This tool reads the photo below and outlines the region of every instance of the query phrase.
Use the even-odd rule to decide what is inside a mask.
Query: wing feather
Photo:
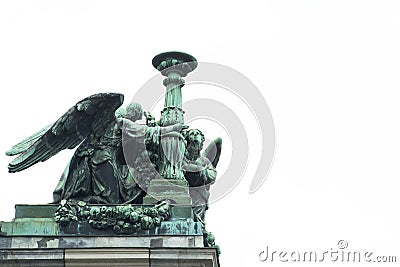
[[[7,156],[14,156],[19,154],[25,151],[42,136],[49,130],[52,125],[51,123],[50,125],[48,125],[39,131],[27,138],[15,145],[9,150],[6,153]]]
[[[118,107],[122,105],[123,101],[123,95],[114,93],[101,93],[86,98],[79,102],[71,108],[50,127],[43,133],[39,132],[31,137],[35,136],[32,140],[30,146],[23,149],[16,150],[21,154],[8,165],[9,172],[16,172],[21,171],[39,162],[47,160],[62,150],[69,148],[70,149],[74,148],[82,142],[87,137],[92,134],[100,136],[104,133],[105,127],[115,119],[115,112]],[[27,140],[26,144],[30,143]],[[14,154],[15,152],[7,154]]]
[[[202,152],[202,156],[204,156],[208,158],[214,167],[216,167],[219,161],[221,153],[222,145],[222,138],[219,137],[219,138],[214,139]]]

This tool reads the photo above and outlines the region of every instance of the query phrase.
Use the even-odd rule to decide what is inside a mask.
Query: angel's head
[[[131,103],[126,107],[125,118],[135,121],[142,119],[143,113],[142,106],[138,103],[132,102],[134,103]]]
[[[200,150],[202,149],[205,139],[204,135],[200,130],[196,129],[187,129],[189,130],[184,130],[183,134],[187,143],[188,146],[195,146]]]

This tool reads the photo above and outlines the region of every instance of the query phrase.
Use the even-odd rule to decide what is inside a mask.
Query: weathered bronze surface
[[[166,95],[160,120],[156,120],[152,114],[143,111],[140,103],[130,103],[125,109],[121,107],[124,98],[122,94],[114,93],[101,93],[90,96],[78,102],[54,123],[15,145],[12,149],[5,153],[10,156],[17,156],[8,166],[9,172],[18,172],[26,169],[39,162],[43,162],[65,149],[77,149],[62,175],[53,194],[54,202],[58,207],[43,208],[44,211],[50,210],[55,211],[54,219],[62,231],[73,231],[74,225],[89,225],[92,229],[112,231],[116,234],[137,234],[144,230],[161,229],[161,222],[166,228],[166,222],[173,218],[177,224],[179,220],[191,220],[199,228],[197,233],[204,233],[204,246],[215,246],[213,234],[205,230],[205,213],[208,207],[209,191],[217,176],[216,168],[220,157],[222,141],[219,137],[203,150],[204,136],[199,129],[189,129],[184,123],[184,111],[182,107],[182,88],[186,82],[181,78],[186,76],[198,66],[195,58],[187,54],[179,52],[168,52],[157,55],[151,63],[166,77],[163,83],[166,88]],[[146,117],[146,125],[138,124],[144,113]],[[30,214],[28,207],[23,213]]]

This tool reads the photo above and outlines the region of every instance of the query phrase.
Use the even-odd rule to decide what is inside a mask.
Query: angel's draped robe
[[[210,195],[210,187],[215,181],[217,173],[215,167],[213,166],[208,158],[201,156],[195,160],[191,161],[185,158],[183,165],[186,170],[185,177],[189,184],[189,190],[192,201],[193,210],[196,216],[203,221],[205,220],[205,213],[209,206],[208,203]],[[192,164],[198,166],[195,168],[200,168],[200,171],[195,171],[191,170],[187,165]]]
[[[131,203],[140,204],[145,193],[143,189],[138,184],[132,173],[131,168],[137,158],[145,153],[146,147],[145,142],[151,142],[155,145],[158,145],[160,130],[159,126],[151,127],[137,124],[125,118],[119,118],[107,128],[104,135],[99,138],[88,138],[79,146],[69,164],[66,168],[53,194],[54,203],[59,203],[63,198],[72,201],[84,201],[88,203],[111,204]],[[147,164],[151,164],[150,159]]]

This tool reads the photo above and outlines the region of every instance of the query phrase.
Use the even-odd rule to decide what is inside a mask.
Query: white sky
[[[241,183],[226,197],[212,205],[207,215],[208,228],[214,233],[223,252],[220,258],[221,266],[262,266],[274,264],[258,261],[258,254],[268,246],[272,250],[307,251],[323,251],[337,248],[337,242],[341,239],[348,241],[350,250],[371,251],[378,255],[400,255],[397,248],[400,235],[399,199],[400,159],[399,93],[400,85],[400,2],[396,1],[281,1],[202,1],[197,4],[187,1],[34,1],[0,1],[0,72],[2,137],[0,151],[5,151],[17,142],[55,120],[77,101],[94,93],[112,91],[123,93],[129,101],[139,87],[156,73],[150,63],[154,55],[169,50],[183,51],[194,55],[199,61],[223,64],[243,73],[262,91],[274,118],[277,139],[275,160],[267,180],[255,194],[247,193],[260,153],[257,132],[250,129],[250,165]],[[8,221],[13,218],[14,205],[18,203],[37,204],[51,201],[54,188],[73,151],[66,151],[21,173],[7,174],[9,158],[1,155],[0,220]],[[219,101],[232,106],[246,120],[248,111],[227,95]],[[200,97],[199,93],[184,87],[183,100]],[[225,142],[222,167],[229,162],[229,142]],[[217,129],[208,131],[209,139],[223,133]],[[297,262],[295,266],[308,266]]]

